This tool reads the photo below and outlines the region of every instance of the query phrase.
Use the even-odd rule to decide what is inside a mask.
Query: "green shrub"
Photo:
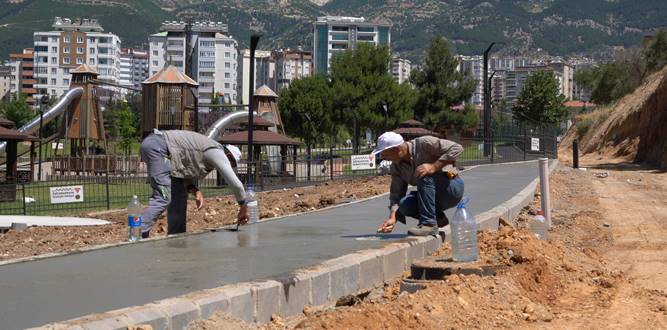
[[[590,127],[593,123],[592,119],[588,118],[586,118],[576,123],[576,128],[578,137],[582,138],[588,131]]]

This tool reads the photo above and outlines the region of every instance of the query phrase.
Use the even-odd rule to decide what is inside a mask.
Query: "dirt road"
[[[386,286],[383,292],[354,305],[323,310],[305,309],[305,314],[285,320],[278,317],[271,323],[260,327],[267,329],[425,329],[480,328],[625,329],[640,328],[667,329],[667,253],[664,248],[667,237],[667,175],[633,166],[606,166],[585,171],[560,168],[552,178],[553,222],[549,241],[538,241],[526,230],[503,227],[500,231],[479,233],[480,255],[483,260],[506,265],[505,269],[493,277],[453,276],[444,281],[433,282],[429,287],[414,294],[400,293],[398,282]],[[224,329],[230,326],[252,328],[256,326],[241,323],[223,315],[217,315],[211,319],[194,323],[191,329]],[[520,217],[520,226],[525,225],[539,206],[538,197]],[[450,249],[446,244],[439,253],[448,254]]]

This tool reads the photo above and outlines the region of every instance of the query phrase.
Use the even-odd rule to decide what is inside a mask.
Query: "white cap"
[[[228,145],[224,145],[224,146],[229,152],[235,160],[237,167],[240,163],[241,155],[242,155],[241,150],[237,147],[232,145],[226,144]]]
[[[386,132],[379,137],[378,138],[376,149],[372,152],[372,156],[378,154],[387,149],[393,148],[398,146],[405,142],[402,136],[394,132]]]

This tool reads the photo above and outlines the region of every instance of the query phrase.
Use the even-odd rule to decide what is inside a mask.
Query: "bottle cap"
[[[138,199],[138,196],[137,195],[133,195],[133,199]]]
[[[541,210],[540,210],[536,212],[536,215],[540,215],[544,216],[544,212]]]

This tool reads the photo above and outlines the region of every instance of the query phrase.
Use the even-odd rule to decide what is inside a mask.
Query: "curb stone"
[[[310,269],[301,269],[290,275],[283,275],[261,281],[232,284],[213,289],[199,291],[178,297],[161,300],[151,304],[125,308],[101,314],[95,314],[72,320],[50,324],[33,329],[52,330],[113,329],[117,323],[123,329],[135,324],[150,324],[155,329],[184,329],[190,322],[207,317],[218,311],[222,311],[247,322],[268,322],[274,313],[285,317],[301,313],[306,305],[319,306],[330,304],[345,295],[358,293],[389,282],[407,271],[413,259],[429,255],[438,249],[442,243],[441,237],[429,237],[411,238],[376,249],[364,250],[329,260]],[[539,181],[538,177],[510,200],[490,210],[476,216],[479,228],[497,229],[499,218],[515,215],[532,200]],[[549,169],[552,173],[558,164],[557,160],[551,162]],[[443,231],[449,236],[449,225]]]

